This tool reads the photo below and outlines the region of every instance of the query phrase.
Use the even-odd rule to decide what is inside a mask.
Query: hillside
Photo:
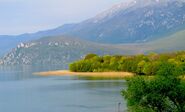
[[[185,49],[185,30],[183,30],[172,34],[168,36],[165,36],[160,39],[158,39],[154,41],[142,43],[130,44],[125,44],[115,45],[119,48],[124,48],[131,51],[137,53],[135,54],[139,53],[143,53],[156,52],[160,53],[161,52],[170,52],[174,51],[183,50]]]
[[[101,43],[115,43],[113,44],[122,43],[134,43],[152,41],[165,36],[163,35],[170,35],[170,34],[185,28],[185,2],[181,0],[165,0],[161,1],[153,0],[134,0],[125,4],[120,4],[116,5],[110,9],[102,13],[101,13],[95,17],[78,24],[69,32],[68,31],[68,35],[77,36],[83,39],[84,39]]]
[[[8,52],[12,49],[16,47],[18,44],[28,42],[30,41],[39,39],[43,37],[54,36],[63,34],[63,33],[68,31],[76,25],[74,24],[66,24],[57,28],[44,31],[40,31],[35,33],[27,33],[19,35],[12,35],[14,36],[8,35],[0,35],[0,43],[1,41],[0,48],[0,56],[1,56]]]
[[[166,52],[180,50],[184,50],[185,48],[185,30],[174,33],[175,34],[169,35],[171,36],[166,36],[160,39],[150,42],[135,44],[121,44],[117,45],[111,44],[101,44],[82,40],[75,38],[62,36],[52,37],[47,37],[34,41],[28,43],[24,43],[20,44],[14,49],[11,52],[4,56],[0,62],[1,64],[10,65],[20,65],[24,64],[31,65],[45,64],[50,65],[63,64],[67,66],[68,63],[82,58],[84,56],[89,53],[95,53],[100,55],[109,54],[127,54],[127,55],[144,53],[153,52]]]
[[[142,46],[141,47],[141,48],[146,50],[148,52],[153,51],[158,52],[162,52],[164,51],[169,52],[179,50],[184,50],[185,48],[185,30],[184,30],[177,32],[169,36],[166,36],[160,39],[150,42],[149,42],[146,44]]]
[[[115,46],[109,45],[99,44],[91,42],[85,41],[75,38],[60,36],[56,37],[47,37],[34,41],[27,43],[22,43],[20,44],[14,49],[9,53],[3,57],[2,61],[0,61],[1,64],[8,65],[23,65],[21,64],[30,65],[39,65],[43,64],[52,65],[58,65],[60,64],[67,65],[68,63],[81,58],[88,53],[95,53],[100,55],[107,54],[120,54],[127,53],[132,54],[132,51],[122,50],[124,49],[113,47]]]

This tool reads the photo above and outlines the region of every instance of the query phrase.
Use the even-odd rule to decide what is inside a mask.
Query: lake
[[[118,103],[121,102],[121,112],[126,111],[126,103],[120,94],[120,91],[126,87],[126,82],[123,80],[88,80],[80,79],[77,77],[64,76],[60,77],[44,77],[32,75],[33,71],[34,72],[49,70],[56,70],[60,68],[40,67],[29,67],[23,66],[25,67],[0,67],[0,111],[3,112],[118,112]]]

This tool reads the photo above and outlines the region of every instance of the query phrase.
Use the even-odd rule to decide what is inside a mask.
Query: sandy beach
[[[59,70],[57,71],[53,71],[41,72],[33,73],[34,75],[49,76],[74,76],[89,77],[95,77],[99,78],[97,77],[108,78],[122,78],[131,77],[135,75],[133,73],[125,72],[72,72],[68,70]]]

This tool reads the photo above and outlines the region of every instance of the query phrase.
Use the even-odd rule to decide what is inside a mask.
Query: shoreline
[[[90,77],[105,78],[122,78],[133,77],[134,75],[134,73],[124,72],[72,72],[68,70],[55,70],[57,71],[53,71],[39,72],[33,73],[34,75],[47,76],[75,76],[86,77]]]

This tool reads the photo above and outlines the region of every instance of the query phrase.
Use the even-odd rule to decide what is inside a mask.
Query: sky
[[[0,35],[16,35],[24,33],[31,33],[43,30],[50,29],[60,26],[67,23],[76,23],[92,17],[105,10],[108,9],[115,4],[126,1],[127,0],[0,0]]]

